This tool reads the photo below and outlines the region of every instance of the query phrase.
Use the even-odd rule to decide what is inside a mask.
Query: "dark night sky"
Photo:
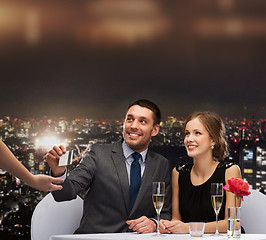
[[[103,34],[98,42],[91,42],[91,19],[84,12],[84,6],[68,1],[64,5],[64,9],[60,8],[63,3],[59,1],[55,7],[50,4],[35,5],[30,1],[26,1],[29,5],[7,5],[0,1],[0,9],[13,9],[14,14],[18,11],[26,11],[34,9],[39,15],[41,20],[38,28],[42,29],[40,36],[37,41],[25,41],[23,29],[19,23],[24,15],[17,19],[8,28],[0,22],[0,71],[1,75],[0,98],[0,116],[8,115],[21,117],[26,116],[83,116],[104,119],[113,119],[123,117],[127,104],[138,98],[147,98],[156,102],[161,108],[163,115],[185,116],[194,110],[209,110],[217,112],[223,117],[249,117],[253,112],[256,117],[266,117],[266,56],[265,52],[266,30],[266,18],[261,18],[261,7],[254,8],[252,16],[246,16],[244,8],[239,10],[236,6],[227,9],[225,14],[218,5],[210,6],[206,5],[206,1],[199,1],[201,8],[208,11],[204,15],[196,14],[194,18],[185,17],[179,7],[192,11],[191,6],[173,4],[163,8],[162,13],[171,20],[170,27],[161,34],[149,39],[140,40],[136,36],[129,42],[121,37],[117,39],[108,38],[112,31]],[[241,11],[240,23],[253,20],[261,23],[262,27],[251,32],[247,30],[236,36],[222,35],[220,30],[213,34],[198,33],[193,26],[206,18],[211,22],[225,21],[224,16],[228,16],[228,11],[233,13],[236,18]],[[62,16],[55,19],[59,11]],[[250,6],[245,0],[247,10]],[[213,17],[212,12],[218,12]],[[76,18],[81,15],[79,22]],[[177,11],[170,11],[176,7]],[[125,30],[130,26],[125,25]],[[97,29],[101,28],[100,24]]]

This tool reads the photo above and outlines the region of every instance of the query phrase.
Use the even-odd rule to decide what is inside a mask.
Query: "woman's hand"
[[[167,220],[161,220],[160,223],[161,223],[160,226],[162,225],[163,226],[159,229],[163,229],[161,230],[165,232],[163,233],[183,234],[189,233],[189,228],[188,223],[185,223],[179,220],[165,221]]]
[[[168,221],[168,223],[171,221],[165,220],[160,220],[159,225],[159,232],[162,234],[170,234],[171,233],[165,226],[165,225]]]

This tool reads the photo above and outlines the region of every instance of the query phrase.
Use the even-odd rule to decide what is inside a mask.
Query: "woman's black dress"
[[[183,222],[212,222],[216,220],[215,212],[212,206],[211,199],[210,189],[211,183],[223,183],[225,186],[225,172],[227,168],[231,167],[234,163],[230,162],[220,162],[217,166],[212,176],[204,183],[200,185],[194,186],[191,181],[191,177],[190,173],[193,165],[189,164],[185,164],[177,167],[176,168],[179,173],[179,209],[181,216]],[[224,219],[225,212],[226,194],[224,193],[223,203],[218,216],[219,221]]]

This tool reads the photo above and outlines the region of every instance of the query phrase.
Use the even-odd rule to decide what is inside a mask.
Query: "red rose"
[[[241,198],[243,201],[243,196],[247,196],[252,193],[249,190],[250,186],[249,186],[248,182],[244,181],[243,179],[237,178],[232,178],[228,180],[228,185],[225,185],[223,188],[227,191],[229,191],[233,193],[238,197],[242,197]]]

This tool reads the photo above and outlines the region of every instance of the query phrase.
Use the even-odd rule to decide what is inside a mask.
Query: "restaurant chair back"
[[[75,230],[79,227],[80,222],[83,212],[83,200],[79,196],[75,199],[70,201],[58,202],[55,201],[51,193],[49,193],[39,202],[34,210],[31,220],[31,240],[48,240],[51,235],[73,234]]]
[[[244,197],[244,201],[242,201],[241,206],[241,224],[243,227],[246,233],[251,234],[266,234],[266,227],[265,223],[266,217],[266,195],[265,195],[257,190],[250,189],[251,194],[248,196]]]

